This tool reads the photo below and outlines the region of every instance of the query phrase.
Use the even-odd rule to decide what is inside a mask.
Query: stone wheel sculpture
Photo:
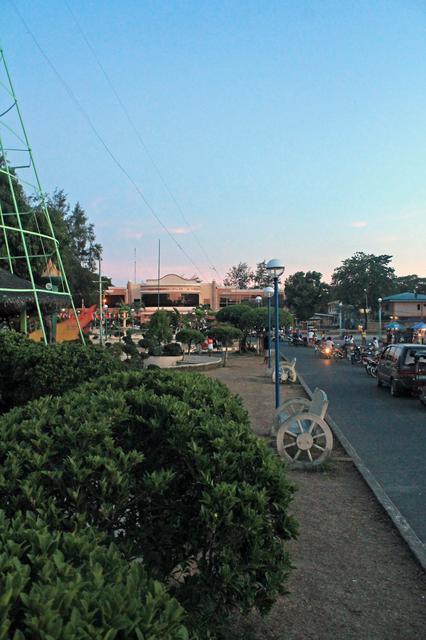
[[[305,398],[292,398],[284,401],[275,412],[275,419],[270,433],[275,436],[280,426],[290,417],[298,413],[308,412],[311,405],[311,401]]]
[[[282,384],[286,382],[288,380],[289,374],[288,370],[287,370],[282,367],[281,366],[279,370],[280,378],[280,383]],[[273,369],[272,374],[272,382],[275,383],[276,376],[275,375],[275,369]]]
[[[333,445],[333,438],[331,430],[325,421],[315,414],[308,412],[295,414],[291,416],[281,424],[276,436],[277,448],[279,455],[295,466],[306,466],[319,465],[323,463],[332,451]]]

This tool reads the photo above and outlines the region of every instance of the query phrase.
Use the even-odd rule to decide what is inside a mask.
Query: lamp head
[[[339,307],[342,308],[343,304],[342,302],[339,302]]]
[[[382,301],[382,298],[380,297],[379,296],[378,301],[381,305]]]
[[[266,298],[271,298],[274,294],[274,288],[270,286],[268,286],[263,289],[263,293]]]
[[[273,277],[276,278],[280,277],[284,272],[285,268],[280,259],[272,259],[267,262],[266,267],[266,268]]]

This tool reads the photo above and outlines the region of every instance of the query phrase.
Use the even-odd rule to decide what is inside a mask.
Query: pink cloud
[[[169,229],[168,229],[172,234],[181,235],[189,234],[193,232],[198,229],[201,225],[197,225],[195,226],[186,227],[182,226],[174,227],[169,227]]]
[[[369,224],[365,221],[354,221],[349,225],[353,228],[364,228]]]

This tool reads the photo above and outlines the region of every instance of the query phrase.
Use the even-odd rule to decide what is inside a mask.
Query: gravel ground
[[[405,640],[426,638],[426,577],[373,495],[339,445],[335,443],[333,455],[326,471],[309,472],[297,470],[288,471],[298,489],[292,510],[300,523],[300,537],[289,544],[294,570],[288,584],[290,594],[279,599],[265,620],[256,615],[237,622],[242,638],[249,640]],[[204,374],[220,379],[235,393],[241,396],[250,415],[254,432],[274,446],[269,434],[274,415],[272,382],[264,376],[265,368],[259,356],[230,357],[228,366]],[[300,385],[282,386],[282,399],[304,394]]]

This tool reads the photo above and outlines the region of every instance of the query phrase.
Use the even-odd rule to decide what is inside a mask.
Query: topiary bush
[[[164,356],[179,356],[183,354],[183,351],[180,344],[171,342],[163,346],[162,352]]]
[[[283,542],[296,534],[295,522],[288,512],[293,492],[282,464],[251,431],[246,413],[241,404],[221,383],[196,374],[148,371],[116,374],[82,386],[60,398],[43,398],[0,417],[0,503],[9,516],[20,510],[39,510],[56,529],[94,526],[116,543],[128,558],[143,556],[150,571],[158,578],[172,583],[174,594],[190,614],[192,625],[213,629],[234,607],[246,613],[255,606],[264,613],[284,590],[290,562]]]
[[[66,533],[50,530],[44,521],[30,512],[25,515],[19,513],[10,520],[0,511],[0,637],[13,639],[36,638],[54,640],[74,640],[78,638],[101,638],[187,640],[189,636],[183,624],[184,611],[162,584],[149,578],[141,561],[127,561],[114,545],[100,544],[103,538],[92,529]]]
[[[80,384],[111,372],[117,372],[123,368],[120,362],[111,351],[92,345],[83,345],[78,342],[66,342],[49,346],[31,341],[21,334],[13,332],[0,333],[0,411],[6,411],[15,406],[20,405],[44,395],[59,395]]]

